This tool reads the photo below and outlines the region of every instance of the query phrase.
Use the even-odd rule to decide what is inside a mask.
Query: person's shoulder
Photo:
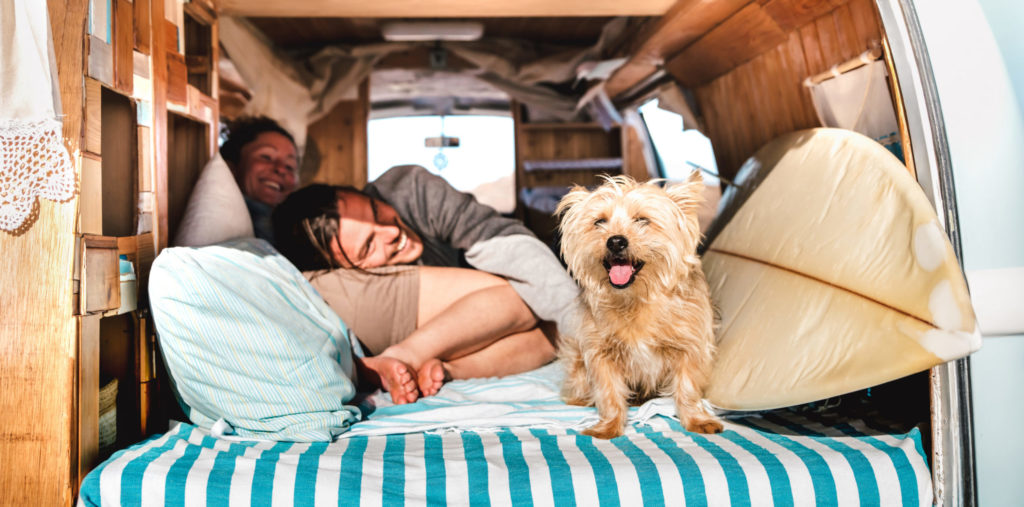
[[[375,182],[404,179],[409,178],[417,178],[433,176],[427,169],[422,166],[413,164],[401,165],[391,167],[375,180]]]
[[[403,189],[417,189],[421,190],[441,186],[450,187],[447,181],[423,167],[418,165],[401,165],[391,167],[366,187],[375,189],[382,194],[386,194]]]

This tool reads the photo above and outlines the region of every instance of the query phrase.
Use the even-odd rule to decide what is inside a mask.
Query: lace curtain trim
[[[77,186],[75,168],[63,142],[61,121],[54,119],[29,121],[0,119],[0,229],[14,234],[30,226],[38,212],[38,198],[42,197],[57,202],[66,202],[75,195]]]

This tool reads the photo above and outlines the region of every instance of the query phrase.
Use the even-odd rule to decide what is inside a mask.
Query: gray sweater
[[[539,319],[556,322],[560,333],[573,335],[577,319],[575,301],[579,289],[550,249],[517,220],[503,217],[492,208],[477,202],[472,195],[455,190],[443,179],[418,166],[398,166],[390,169],[365,188],[366,193],[393,206],[402,220],[419,234],[423,241],[424,251],[418,263],[431,266],[470,267],[506,278]]]

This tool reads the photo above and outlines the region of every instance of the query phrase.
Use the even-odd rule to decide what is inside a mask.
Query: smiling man
[[[417,391],[391,389],[394,402],[403,403],[434,394],[446,379],[508,375],[540,366],[554,358],[557,333],[571,332],[576,318],[574,301],[579,290],[552,251],[517,220],[503,216],[420,166],[395,166],[361,190],[346,187],[313,184],[296,192],[275,209],[273,219],[278,250],[307,275],[314,287],[356,335],[368,355],[367,365],[381,358],[394,358],[416,371]]]
[[[242,118],[229,126],[229,137],[220,149],[221,155],[231,170],[243,194],[253,222],[254,231],[256,236],[274,243],[270,218],[273,208],[282,202],[296,187],[298,166],[297,149],[292,136],[273,120],[265,117]]]

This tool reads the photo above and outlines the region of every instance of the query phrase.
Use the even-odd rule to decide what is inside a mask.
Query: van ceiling
[[[370,80],[371,117],[417,114],[509,114],[509,99],[505,93],[474,77],[476,69],[457,56],[450,56],[444,69],[430,68],[426,47],[393,54],[379,63]],[[285,17],[249,17],[249,21],[265,34],[275,45],[286,51],[309,52],[330,44],[347,45],[374,44],[383,42],[380,26],[392,18]],[[484,25],[483,39],[511,39],[584,50],[597,42],[606,24],[615,17],[610,16],[562,17],[497,17],[456,19],[478,21]],[[609,47],[612,52],[625,52],[631,30],[627,29],[621,38]],[[628,26],[635,30],[657,18],[649,16],[631,16]]]
[[[512,1],[448,0],[384,0],[362,1],[312,0],[214,0],[220,13],[227,16],[294,17],[394,18],[428,18],[441,17],[464,18],[499,17],[547,17],[570,16],[576,17],[637,16],[661,16],[674,4],[676,0],[518,0]]]
[[[254,17],[249,19],[282,49],[312,49],[328,44],[363,44],[383,42],[380,26],[383,22],[394,20],[386,18],[316,18]],[[484,38],[500,38],[523,39],[543,43],[561,44],[573,46],[587,46],[596,42],[604,25],[612,18],[606,17],[551,17],[469,18],[459,19],[478,21],[484,25]]]

